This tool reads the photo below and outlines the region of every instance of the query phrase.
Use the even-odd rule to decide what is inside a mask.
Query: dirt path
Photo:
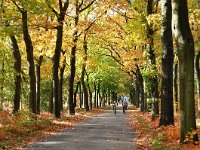
[[[40,142],[37,142],[27,148],[24,148],[24,150],[28,150],[33,149],[38,150],[42,149],[43,150],[95,150],[134,150],[133,141],[135,137],[135,133],[134,132],[129,126],[128,120],[125,114],[123,114],[121,106],[118,106],[117,110],[117,114],[115,115],[112,110],[107,110],[103,113],[97,116],[91,118],[78,124],[72,128],[67,129],[62,132],[59,133],[54,136],[51,136],[47,138]]]

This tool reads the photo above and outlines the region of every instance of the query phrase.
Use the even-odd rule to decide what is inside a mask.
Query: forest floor
[[[199,142],[193,143],[192,139],[191,138],[194,133],[198,134],[200,139],[200,127],[198,122],[197,125],[198,123],[197,130],[196,132],[190,133],[186,139],[186,144],[180,144],[179,141],[180,133],[179,118],[178,114],[175,114],[175,125],[173,126],[159,126],[159,118],[152,122],[151,119],[151,113],[147,112],[145,113],[133,108],[134,109],[129,109],[128,113],[127,113],[130,119],[130,123],[131,125],[135,130],[137,134],[137,138],[136,145],[137,149],[142,150],[200,150],[200,147]]]
[[[34,143],[34,142],[64,130],[65,129],[73,126],[79,122],[87,119],[104,111],[104,109],[95,109],[95,107],[92,111],[88,112],[86,112],[82,109],[77,109],[76,111],[76,115],[67,115],[63,113],[61,118],[59,119],[55,119],[52,114],[46,112],[42,113],[39,115],[34,115],[30,113],[27,111],[21,111],[15,115],[13,115],[8,111],[0,111],[0,150],[6,149],[7,150],[15,150],[30,144]]]

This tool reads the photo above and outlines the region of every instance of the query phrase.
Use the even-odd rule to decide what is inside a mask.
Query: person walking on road
[[[116,115],[116,111],[117,103],[114,99],[113,104],[113,110]]]
[[[123,112],[124,114],[126,109],[127,111],[128,104],[127,100],[124,100],[122,103],[123,108]]]

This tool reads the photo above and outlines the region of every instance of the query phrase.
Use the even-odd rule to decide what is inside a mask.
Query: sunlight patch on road
[[[64,142],[62,141],[43,141],[45,142],[40,142],[41,145],[51,145],[62,144]]]

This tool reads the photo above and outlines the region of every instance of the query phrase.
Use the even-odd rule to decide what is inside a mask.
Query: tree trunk
[[[76,53],[78,38],[78,34],[77,27],[79,19],[79,8],[78,1],[75,2],[76,7],[76,11],[74,23],[75,29],[73,33],[73,47],[71,49],[70,66],[70,72],[69,76],[70,76],[69,80],[68,97],[68,104],[69,108],[68,113],[71,114],[75,114],[75,111],[73,105],[73,88],[75,75],[76,67],[75,68],[76,60]]]
[[[85,81],[82,82],[84,96],[84,106],[86,111],[89,111],[88,96],[88,92],[87,88],[85,84]],[[83,78],[83,80],[84,80],[84,79]]]
[[[14,101],[14,106],[13,113],[15,113],[19,111],[20,107],[20,103],[21,87],[21,80],[22,82],[21,77],[21,56],[18,45],[17,41],[15,37],[16,36],[10,35],[11,43],[12,47],[13,55],[15,61],[14,64],[14,68],[16,72],[15,75],[15,86]]]
[[[136,106],[136,102],[135,97],[136,93],[134,85],[131,85],[130,90],[130,97],[131,105],[132,103],[135,107]]]
[[[37,104],[36,102],[37,106],[37,113],[40,114],[40,79],[41,75],[40,74],[40,70],[43,58],[43,56],[40,56],[38,61],[37,59],[36,70],[36,100]]]
[[[95,81],[94,83],[94,93],[95,91],[94,96],[94,107],[97,108],[97,89]]]
[[[162,26],[161,30],[162,48],[162,75],[161,94],[161,110],[160,125],[169,125],[174,124],[173,97],[173,47],[172,32],[171,25],[172,15],[172,11],[171,0],[162,0]]]
[[[81,81],[83,89],[84,95],[84,106],[86,111],[89,111],[88,96],[88,91],[86,86],[85,83],[84,79],[85,75],[86,68],[87,58],[87,48],[88,50],[87,46],[86,35],[85,33],[84,38],[83,48],[84,50],[84,59],[83,57],[84,61],[82,67],[81,77]]]
[[[97,108],[99,108],[100,95],[100,82],[98,82],[97,93],[97,99],[96,100]]]
[[[178,110],[178,65],[177,61],[174,65],[174,76],[173,81],[174,93],[173,91],[174,94],[175,108],[176,113]]]
[[[74,110],[76,107],[77,103],[76,98],[80,84],[80,81],[78,81],[76,87],[75,91],[74,92]]]
[[[110,106],[111,102],[111,92],[109,91],[111,91],[109,87],[108,92],[108,101],[109,101],[108,103]]]
[[[76,46],[74,46],[71,51],[70,66],[70,76],[68,86],[68,112],[70,115],[74,115],[75,113],[74,105],[73,101],[74,103],[73,96],[73,87],[74,83],[75,71],[75,52]],[[81,108],[81,104],[80,102],[80,106]]]
[[[153,100],[152,105],[152,110],[151,108],[152,114],[152,119],[153,121],[156,115],[159,115],[159,110],[158,93],[158,82],[157,75],[154,77],[149,79],[151,84],[150,86],[151,91],[150,96],[151,94],[151,99]],[[147,26],[147,35],[149,48],[148,46],[148,52],[149,56],[150,64],[155,67],[155,70],[157,70],[156,65],[156,59],[154,49],[154,32],[152,28],[148,23]],[[147,3],[147,16],[151,15],[155,12],[153,10],[154,4],[154,0],[148,0]]]
[[[3,107],[4,103],[4,91],[5,77],[5,61],[3,57],[2,64],[2,70],[1,68],[2,75],[2,79],[1,83],[2,81],[1,88],[2,93],[1,91],[2,94],[0,98],[2,99],[1,102],[0,107],[4,108]],[[4,56],[5,56],[5,55],[4,54]]]
[[[137,77],[135,83],[136,81],[135,85],[136,83],[136,92],[135,97],[136,103],[136,107],[139,108],[139,97],[140,93],[139,95],[140,89],[138,80]]]
[[[23,34],[26,47],[26,49],[28,65],[29,76],[30,82],[29,81],[30,87],[30,95],[29,99],[30,107],[32,111],[32,113],[36,113],[36,81],[35,70],[33,54],[33,47],[31,38],[29,34],[28,25],[27,21],[28,21],[27,15],[27,11],[21,11],[22,17]]]
[[[89,97],[90,105],[90,109],[91,111],[93,107],[92,102],[92,92],[90,88],[91,87],[87,87],[89,88]],[[88,84],[88,86],[89,86],[89,85]]]
[[[144,93],[144,111],[147,112],[148,112],[148,106],[147,97],[147,93]]]
[[[103,102],[102,106],[105,107],[106,98],[105,94],[106,96],[106,91],[104,87],[102,95],[102,104]]]
[[[137,80],[139,88],[139,106],[141,111],[144,112],[144,91],[143,82],[143,78],[139,68],[137,64],[136,68],[137,66],[136,76],[137,74]]]
[[[105,106],[108,105],[108,93],[106,91],[105,96]]]
[[[197,87],[198,101],[198,106],[197,111],[198,109],[197,113],[197,117],[199,120],[200,116],[200,68],[199,64],[200,56],[200,52],[199,50],[196,56],[195,63],[195,67],[197,79]]]
[[[63,23],[65,18],[65,14],[67,9],[69,5],[69,0],[65,0],[63,3],[61,0],[58,1],[59,5],[59,12],[56,12],[54,8],[53,10],[51,6],[48,7],[55,13],[55,14],[57,18],[57,24],[56,28],[57,32],[56,39],[56,44],[53,59],[53,65],[52,69],[53,75],[53,102],[55,103],[54,110],[54,114],[56,118],[60,118],[61,113],[61,103],[59,97],[60,90],[62,90],[63,89],[59,89],[59,77],[58,73],[60,60],[61,50],[62,52],[63,34]]]
[[[57,26],[57,32],[56,47],[54,52],[53,61],[53,70],[52,68],[53,72],[53,102],[55,103],[54,108],[54,114],[56,118],[60,118],[60,114],[61,108],[60,108],[59,91],[59,78],[58,74],[60,59],[60,55],[62,46],[63,30],[62,19],[59,19],[58,17],[58,23],[61,25]]]
[[[102,96],[100,90],[99,92],[99,105],[101,109],[102,105],[102,99],[103,101]]]
[[[79,103],[79,107],[82,108],[82,100],[83,102],[82,93],[82,85],[80,83],[79,88],[79,101],[80,99]]]
[[[53,81],[51,81],[51,94],[50,92],[51,96],[50,94],[49,105],[49,111],[52,115],[54,111],[53,110],[53,105],[54,107],[53,102]]]
[[[179,90],[180,112],[180,133],[181,131],[180,142],[182,142],[183,143],[185,139],[188,132],[191,132],[196,129],[195,107],[194,92],[194,42],[192,34],[190,28],[189,24],[188,13],[187,0],[172,0],[173,4],[173,12],[174,26],[173,24],[174,31],[174,35],[176,43],[178,55],[179,64]],[[199,140],[197,134],[194,134],[193,139],[195,141]]]
[[[59,89],[59,96],[60,108],[62,112],[63,109],[63,89],[62,91],[63,87],[64,73],[64,72],[66,65],[66,59],[64,58],[65,59],[64,60],[60,69],[60,74]],[[65,57],[65,56],[63,53],[63,57]]]
[[[89,82],[89,74],[86,73],[87,77],[87,81],[89,94],[89,98],[90,106],[90,110],[92,110],[92,106],[93,108],[92,103],[92,93]]]

